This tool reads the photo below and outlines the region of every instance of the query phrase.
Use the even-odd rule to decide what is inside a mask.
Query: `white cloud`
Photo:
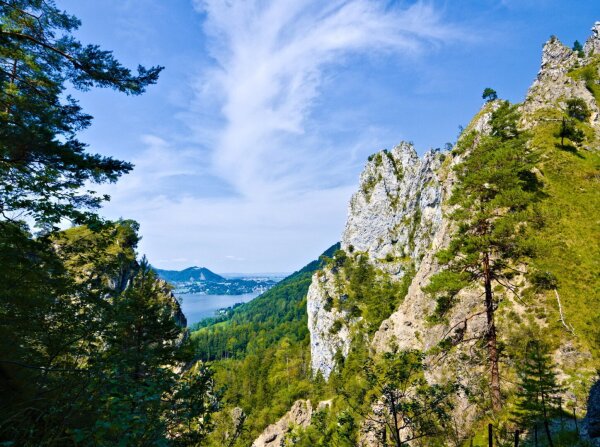
[[[384,1],[350,0],[241,1],[203,0],[195,3],[206,15],[205,30],[211,40],[209,47],[218,66],[207,73],[196,86],[197,99],[202,102],[209,91],[212,100],[216,96],[225,122],[215,139],[214,166],[219,174],[228,180],[244,195],[277,194],[314,184],[324,172],[319,166],[343,165],[348,162],[321,142],[310,141],[305,135],[307,118],[315,101],[318,97],[326,68],[343,62],[346,55],[361,53],[394,53],[409,56],[417,54],[426,47],[459,36],[455,29],[444,23],[430,4],[418,2],[407,8],[387,7]]]
[[[215,65],[202,72],[191,86],[193,96],[188,110],[182,111],[180,118],[189,126],[193,141],[187,146],[204,147],[203,151],[181,148],[166,137],[144,136],[145,149],[134,161],[136,170],[108,191],[114,199],[105,209],[109,217],[127,216],[141,221],[143,235],[140,250],[152,259],[165,260],[164,268],[186,267],[189,258],[216,271],[292,271],[313,259],[340,237],[350,196],[355,189],[358,154],[376,150],[377,128],[352,129],[353,144],[341,147],[332,141],[331,134],[340,126],[333,118],[316,123],[312,114],[318,106],[323,84],[336,69],[352,70],[351,58],[355,56],[416,57],[427,49],[459,36],[458,31],[446,23],[429,3],[418,2],[405,9],[374,0],[292,0],[288,1],[244,0],[205,0],[194,3],[205,15],[204,30]],[[209,183],[205,178],[210,175],[217,177],[232,189],[227,194],[201,194]],[[196,188],[180,184],[187,176],[197,183]]]

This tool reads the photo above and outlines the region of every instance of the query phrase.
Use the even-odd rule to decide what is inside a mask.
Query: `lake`
[[[188,326],[208,317],[214,316],[218,310],[224,308],[232,306],[237,303],[244,303],[250,301],[259,295],[261,292],[253,292],[253,293],[238,295],[212,295],[190,294],[175,294],[180,301],[183,313],[186,317]]]

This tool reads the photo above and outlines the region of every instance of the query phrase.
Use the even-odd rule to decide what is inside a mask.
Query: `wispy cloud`
[[[178,115],[188,126],[192,137],[181,145],[180,140],[144,135],[145,150],[135,159],[136,169],[113,190],[114,201],[107,207],[107,215],[123,214],[140,220],[144,237],[140,250],[152,258],[165,260],[165,267],[185,267],[182,257],[202,260],[198,263],[222,271],[293,271],[340,238],[349,198],[355,187],[365,152],[379,149],[382,130],[361,124],[346,130],[348,116],[359,117],[365,111],[343,110],[338,103],[324,104],[324,85],[334,85],[338,73],[357,69],[357,64],[398,58],[410,63],[427,51],[462,37],[458,29],[447,23],[431,3],[417,2],[408,7],[377,0],[238,0],[197,0],[194,7],[204,15],[205,44],[213,60],[191,83],[189,106]],[[348,139],[342,143],[335,138],[341,128]],[[386,64],[373,64],[383,70]]]
[[[413,57],[429,47],[459,37],[457,29],[445,23],[430,3],[418,2],[407,8],[386,5],[383,1],[359,0],[333,0],[325,2],[319,0],[269,1],[255,0],[244,1],[196,0],[196,7],[206,14],[205,30],[210,39],[208,47],[218,66],[206,73],[195,89],[201,102],[208,92],[219,105],[224,122],[215,136],[214,166],[217,172],[234,185],[240,193],[251,197],[258,194],[279,194],[317,184],[323,171],[315,166],[343,166],[348,160],[306,133],[308,120],[328,68],[344,63],[345,57],[356,54],[397,54],[407,57]]]

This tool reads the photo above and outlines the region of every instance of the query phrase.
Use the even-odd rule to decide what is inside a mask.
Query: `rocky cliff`
[[[433,304],[422,290],[429,277],[439,271],[434,256],[437,250],[447,244],[452,230],[448,221],[443,218],[446,208],[445,201],[449,196],[455,180],[452,169],[467,154],[444,153],[429,151],[420,159],[411,144],[403,142],[390,151],[384,150],[371,156],[360,178],[358,190],[350,201],[347,223],[342,238],[342,249],[348,253],[366,253],[370,262],[399,279],[412,267],[416,272],[406,297],[396,312],[383,322],[372,341],[376,350],[384,350],[393,339],[400,347],[425,349],[437,344],[450,328],[474,311],[474,297],[478,292],[464,293],[446,327],[432,328],[425,318],[431,311]],[[583,58],[553,36],[543,47],[541,68],[521,108],[524,127],[535,126],[539,109],[553,108],[563,110],[567,98],[582,98],[591,111],[590,124],[597,126],[599,118],[598,104],[585,79],[579,79],[572,74],[575,69],[593,63],[594,53],[600,52],[600,22],[596,22],[592,30],[593,34],[585,44]],[[308,296],[308,308],[312,363],[313,370],[322,372],[326,378],[334,367],[334,358],[337,351],[346,356],[351,342],[349,335],[352,318],[326,306],[336,292],[331,268],[314,275]],[[490,131],[488,123],[495,104],[486,104],[462,135],[472,131],[483,136]],[[331,327],[340,317],[349,323],[338,332],[332,335]],[[468,330],[482,330],[482,318],[473,318]]]
[[[369,263],[398,282],[408,275],[411,282],[405,297],[399,297],[397,308],[368,339],[372,352],[384,352],[393,347],[431,352],[444,341],[460,346],[440,362],[438,357],[429,356],[428,381],[438,382],[453,378],[466,386],[477,368],[468,360],[476,340],[481,340],[487,329],[480,288],[476,287],[464,288],[457,296],[456,303],[443,321],[433,322],[430,318],[436,304],[423,289],[433,275],[441,270],[435,255],[438,250],[447,246],[456,230],[451,221],[445,217],[451,210],[448,199],[457,180],[453,168],[469,155],[469,148],[478,145],[478,139],[490,133],[490,116],[501,102],[493,101],[486,104],[469,125],[451,152],[429,151],[420,159],[410,143],[402,143],[390,151],[385,150],[372,155],[360,177],[359,188],[350,201],[347,223],[342,238],[342,250],[350,257],[367,256]],[[550,156],[541,148],[556,135],[567,111],[567,101],[577,99],[584,102],[589,114],[580,125],[585,140],[580,149],[597,153],[600,124],[600,22],[596,22],[581,54],[567,47],[553,36],[544,44],[540,71],[519,109],[522,129],[531,130],[534,136],[531,145],[538,145],[542,161]],[[314,275],[308,295],[307,307],[313,373],[321,372],[327,378],[336,367],[336,359],[347,356],[354,338],[366,336],[355,329],[362,318],[330,304],[345,300],[335,262]],[[555,323],[548,321],[549,315],[562,321],[564,332],[553,356],[566,383],[593,372],[593,362],[587,343],[565,323],[559,292],[555,290],[555,295],[538,296],[546,310],[532,319],[544,328]],[[510,333],[521,319],[531,318],[532,305],[525,305],[519,292],[507,296],[497,316],[503,333]],[[457,420],[466,427],[476,415],[467,397],[457,399]],[[542,171],[543,161],[535,174],[552,189],[554,179]],[[524,275],[515,280],[525,293],[531,285]],[[467,145],[461,144],[469,135],[474,139]],[[561,168],[548,164],[548,170]],[[592,174],[586,174],[589,187]],[[567,149],[578,152],[574,146]]]
[[[332,377],[332,372],[345,369],[344,360],[361,348],[373,359],[393,350],[418,350],[425,353],[425,377],[430,384],[458,383],[462,390],[455,397],[451,416],[456,444],[475,436],[488,390],[483,384],[488,374],[482,342],[488,332],[482,287],[475,282],[459,291],[443,318],[434,318],[437,302],[426,290],[432,277],[444,269],[435,254],[447,247],[459,231],[457,222],[449,217],[457,208],[449,201],[459,181],[457,170],[493,132],[494,114],[504,103],[496,100],[486,103],[466,128],[451,151],[429,151],[419,158],[412,144],[403,142],[391,150],[380,151],[369,158],[349,205],[347,222],[341,240],[341,250],[319,271],[313,275],[307,298],[312,374]],[[600,155],[600,22],[596,22],[582,52],[570,49],[553,36],[543,46],[541,68],[523,103],[517,106],[519,131],[527,136],[527,150],[536,156],[534,166],[529,172],[543,188],[545,199],[534,209],[542,222],[535,237],[539,254],[518,265],[511,277],[514,287],[497,286],[498,302],[494,309],[501,350],[508,352],[532,326],[539,328],[550,342],[557,375],[564,388],[561,397],[582,423],[585,410],[583,402],[600,366],[594,353],[598,353],[598,292],[597,261],[600,251],[597,243],[600,202],[598,183]],[[356,299],[368,298],[364,292],[352,294],[364,278],[369,278],[369,287],[381,281],[407,285],[396,289],[395,303],[377,323],[374,331],[368,324],[370,308]],[[508,406],[513,405],[519,357],[503,353],[502,386]],[[364,416],[358,434],[358,445],[369,447],[381,445],[379,440],[385,428]],[[548,289],[540,289],[529,275],[533,270],[554,279]],[[595,403],[586,421],[592,435],[597,417]],[[364,261],[370,266],[367,274],[355,277],[347,271],[364,269]],[[563,141],[559,135],[569,125],[575,133]],[[345,404],[334,397],[334,407],[343,408]],[[334,382],[344,375],[333,374]],[[597,393],[589,400],[596,403]],[[573,115],[573,103],[578,109]]]
[[[424,256],[431,248],[434,235],[438,232],[442,222],[442,189],[441,168],[444,157],[439,151],[430,151],[421,160],[411,144],[404,142],[389,151],[382,151],[372,156],[360,178],[359,189],[350,200],[349,215],[342,239],[341,249],[348,253],[361,253],[367,255],[370,262],[379,269],[399,280],[409,271],[418,269]],[[314,275],[308,295],[307,307],[309,328],[311,335],[311,356],[313,369],[328,377],[334,366],[334,358],[338,350],[344,357],[348,352],[351,341],[349,334],[353,320],[350,316],[327,304],[338,294],[339,288],[336,284],[332,269],[327,269]],[[331,331],[335,321],[346,321],[338,331]]]

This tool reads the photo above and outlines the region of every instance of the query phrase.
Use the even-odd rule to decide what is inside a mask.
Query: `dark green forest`
[[[197,445],[207,434],[216,403],[212,375],[204,364],[197,363],[178,304],[165,283],[159,281],[145,259],[137,261],[138,225],[132,221],[106,222],[96,212],[107,197],[97,195],[85,185],[112,182],[133,168],[126,162],[92,153],[76,135],[91,124],[92,117],[85,113],[67,90],[84,91],[93,88],[108,88],[130,95],[139,95],[158,80],[162,67],[139,68],[134,73],[97,45],[81,43],[72,36],[80,24],[78,19],[58,9],[52,1],[24,0],[0,2],[0,419],[0,444],[4,446],[30,446]],[[66,221],[74,227],[60,231]]]

